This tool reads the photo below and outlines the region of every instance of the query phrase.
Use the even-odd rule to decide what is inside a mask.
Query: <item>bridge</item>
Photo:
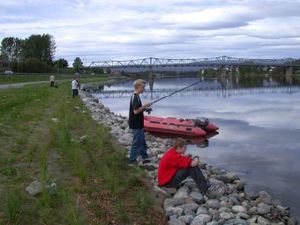
[[[296,64],[296,59],[291,58],[277,59],[260,59],[256,58],[252,59],[248,58],[238,58],[226,56],[221,56],[217,57],[206,58],[188,59],[171,59],[150,57],[141,59],[129,60],[116,60],[94,61],[88,66],[91,67],[109,68],[115,71],[124,72],[142,72],[153,71],[157,72],[170,70],[172,68],[185,68],[186,71],[191,70],[198,70],[211,67],[237,66],[246,66],[244,65],[253,66],[272,66],[295,67],[300,67],[300,64]]]

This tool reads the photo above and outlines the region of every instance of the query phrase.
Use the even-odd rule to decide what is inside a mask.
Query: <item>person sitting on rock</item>
[[[189,176],[194,180],[201,193],[205,194],[208,189],[210,185],[202,173],[200,167],[198,166],[199,162],[199,158],[200,157],[196,156],[192,158],[185,154],[186,150],[186,141],[182,138],[176,138],[173,145],[167,152],[165,152],[159,163],[158,172],[158,185],[161,187],[168,187],[166,188],[178,187],[181,182]]]

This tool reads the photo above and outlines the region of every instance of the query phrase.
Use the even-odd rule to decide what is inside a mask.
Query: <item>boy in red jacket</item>
[[[200,169],[198,165],[199,163],[199,157],[197,156],[192,158],[189,156],[183,154],[186,152],[186,141],[182,138],[178,138],[174,140],[174,145],[166,152],[164,154],[159,163],[158,172],[158,182],[159,186],[172,187],[176,187],[185,179],[189,176],[194,180],[197,186],[202,193],[205,194],[209,186],[209,182],[205,178]]]

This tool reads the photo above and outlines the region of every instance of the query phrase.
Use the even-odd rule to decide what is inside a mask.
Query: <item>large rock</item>
[[[189,191],[187,187],[183,186],[179,188],[173,197],[174,198],[188,198],[188,193]]]

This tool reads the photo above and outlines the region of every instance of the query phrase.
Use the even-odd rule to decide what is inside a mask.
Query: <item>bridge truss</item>
[[[158,67],[189,67],[222,66],[233,66],[246,65],[269,66],[285,66],[292,65],[296,60],[292,58],[276,59],[262,59],[238,58],[226,56],[221,56],[217,57],[206,58],[188,59],[174,59],[160,58],[150,57],[141,59],[127,60],[114,60],[94,61],[88,66],[91,67],[114,68],[116,69],[129,68],[145,68],[149,70],[154,69]]]

